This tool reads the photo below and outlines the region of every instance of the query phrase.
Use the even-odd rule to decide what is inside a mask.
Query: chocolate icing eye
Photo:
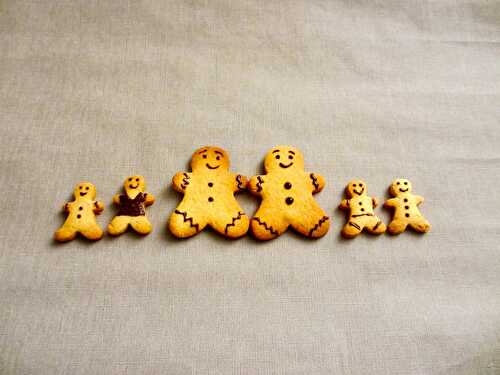
[[[220,160],[220,156],[218,156],[217,155],[216,160]]]
[[[275,157],[276,159],[280,159],[280,155],[276,155]]]
[[[89,189],[88,185],[85,189],[85,190],[89,190]]]
[[[79,186],[79,189],[82,190],[84,188],[81,186]]]
[[[361,183],[360,182],[359,187],[363,187],[363,184]]]
[[[405,185],[408,185],[408,182],[404,182]]]
[[[400,182],[398,180],[397,185],[400,185]]]
[[[138,183],[140,179],[138,178],[136,178],[136,180]]]
[[[356,187],[357,185],[358,184],[353,184],[353,187]]]
[[[207,155],[203,155],[203,158],[206,159],[207,157]]]
[[[132,181],[132,177],[131,177],[127,179],[130,181]]]
[[[294,158],[292,157],[294,156],[290,155],[287,157],[291,160]]]

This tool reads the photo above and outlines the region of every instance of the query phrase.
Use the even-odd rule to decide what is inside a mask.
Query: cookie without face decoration
[[[113,201],[119,208],[119,212],[112,220],[108,226],[108,231],[111,235],[116,236],[122,234],[130,227],[136,232],[143,235],[149,234],[152,230],[152,226],[145,214],[145,207],[153,204],[155,200],[154,196],[146,191],[146,185],[144,177],[139,175],[135,175],[126,178],[123,184],[125,194],[117,195],[113,196]]]
[[[389,233],[394,234],[399,234],[405,231],[408,226],[417,232],[422,233],[426,233],[431,229],[431,225],[424,217],[419,210],[418,206],[424,202],[424,198],[420,196],[412,194],[412,185],[410,181],[406,179],[396,179],[391,185],[388,192],[394,197],[388,200],[384,203],[384,207],[394,209],[393,217],[387,228]]]
[[[277,146],[270,150],[264,159],[264,165],[266,174],[252,177],[249,184],[249,189],[251,193],[261,197],[261,203],[251,222],[251,228],[253,233],[258,239],[265,240],[273,239],[285,232],[289,226],[305,236],[312,238],[320,237],[327,233],[330,223],[329,218],[313,198],[313,194],[320,192],[325,185],[323,177],[317,174],[306,172],[304,168],[304,159],[302,153],[296,148],[289,146]]]
[[[344,199],[338,208],[349,211],[348,221],[342,230],[342,235],[346,238],[353,238],[360,234],[364,230],[365,230],[372,234],[381,234],[385,232],[386,228],[385,224],[374,214],[374,209],[378,204],[376,198],[373,198],[367,195],[367,186],[365,182],[361,180],[352,180],[347,186],[345,190],[347,199]]]
[[[89,182],[80,182],[75,188],[73,193],[75,199],[71,202],[66,203],[63,208],[68,215],[63,225],[55,232],[54,237],[56,241],[63,242],[73,240],[78,234],[90,240],[98,240],[102,238],[103,232],[96,221],[96,215],[101,213],[105,207],[103,203],[95,200],[96,196],[96,189],[94,185]]]
[[[190,161],[192,172],[179,172],[172,179],[173,188],[184,195],[181,202],[171,215],[168,224],[169,229],[174,236],[181,238],[190,237],[198,233],[208,225],[221,235],[230,238],[239,238],[248,232],[249,220],[237,201],[234,194],[245,190],[247,183],[247,179],[241,175],[229,172],[230,162],[228,152],[218,147],[206,146],[195,151]]]

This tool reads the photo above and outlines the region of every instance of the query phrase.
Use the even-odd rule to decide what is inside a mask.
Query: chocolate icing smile
[[[364,192],[364,188],[362,188],[361,192],[358,192],[356,189],[352,189],[354,190],[352,191],[358,195],[360,195]]]
[[[279,166],[282,168],[287,168],[293,165],[293,162],[289,163],[288,165],[282,164],[284,163],[279,163]]]
[[[79,193],[81,197],[82,195],[82,197],[86,195],[88,193],[86,192],[81,192]]]
[[[213,167],[208,163],[206,163],[207,168],[212,169],[216,169],[220,167],[220,165],[216,166],[217,167]]]
[[[400,188],[400,190],[399,188],[400,192],[407,192],[408,191],[408,187],[407,189],[404,189]]]
[[[135,186],[134,186],[131,184],[129,184],[129,188],[131,189],[135,189],[138,188],[139,184],[138,184]]]

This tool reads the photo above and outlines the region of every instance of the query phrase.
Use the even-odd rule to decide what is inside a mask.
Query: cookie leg
[[[103,236],[103,232],[101,228],[97,225],[90,227],[83,230],[80,230],[80,233],[86,238],[90,240],[98,240],[102,238]]]
[[[131,220],[130,225],[134,230],[140,234],[144,235],[149,234],[152,230],[152,226],[147,217],[145,216],[139,216]]]
[[[381,234],[385,232],[386,230],[386,225],[377,217],[373,217],[373,218],[372,222],[367,225],[366,224],[366,228],[369,233],[376,234]]]
[[[424,218],[420,217],[421,218],[417,218],[411,222],[409,223],[410,227],[416,231],[421,233],[425,233],[429,231],[431,227],[430,223]]]
[[[125,232],[130,222],[130,217],[126,216],[115,216],[112,220],[107,229],[108,229],[109,234],[116,236],[121,234]]]
[[[312,238],[317,238],[321,237],[326,234],[329,229],[330,224],[330,220],[328,216],[321,210],[320,212],[305,212],[301,215],[299,215],[295,218],[297,222],[292,222],[291,225],[294,229],[305,236]]]
[[[261,240],[269,240],[275,238],[285,232],[288,226],[288,224],[282,216],[271,211],[267,212],[266,211],[258,210],[254,217],[252,218],[250,226],[253,234],[255,237]]]
[[[65,226],[63,226],[57,230],[54,235],[55,240],[56,240],[60,242],[64,242],[72,240],[76,237],[77,231],[73,228]]]
[[[392,234],[399,234],[405,231],[408,224],[406,221],[398,220],[394,220],[390,222],[387,228],[388,232]]]
[[[239,212],[234,212],[230,215],[224,215],[224,217],[214,221],[211,225],[214,230],[227,237],[232,238],[237,238],[242,236],[246,234],[248,230],[249,226],[249,219],[246,214],[242,211],[237,211]]]
[[[343,228],[341,233],[343,237],[348,238],[353,238],[360,234],[362,232],[363,228],[360,223],[356,223],[354,220],[350,220]]]
[[[168,225],[169,229],[174,236],[181,238],[187,238],[192,236],[196,234],[202,230],[207,224],[200,222],[191,216],[189,212],[184,210],[176,209],[172,214],[169,219]]]

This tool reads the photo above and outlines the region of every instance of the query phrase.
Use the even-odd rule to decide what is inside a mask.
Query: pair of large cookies
[[[281,235],[290,226],[305,236],[315,238],[323,236],[329,229],[329,218],[313,198],[313,194],[321,191],[324,186],[324,180],[322,176],[304,171],[304,159],[301,151],[289,146],[278,146],[269,151],[264,160],[264,165],[266,174],[252,177],[249,182],[244,176],[229,172],[230,160],[226,151],[217,147],[203,147],[195,151],[191,160],[192,172],[179,172],[173,178],[173,188],[184,194],[183,199],[169,219],[169,228],[174,235],[181,238],[193,236],[208,225],[221,234],[230,238],[237,238],[245,235],[250,227],[253,233],[258,239],[269,240]],[[246,189],[261,198],[261,204],[254,217],[250,220],[234,197],[234,193],[242,191]]]

